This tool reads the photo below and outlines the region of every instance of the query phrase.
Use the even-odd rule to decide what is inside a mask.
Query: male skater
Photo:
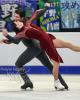
[[[52,74],[52,71],[53,67],[48,58],[46,54],[40,47],[39,41],[38,41],[34,39],[26,39],[18,40],[20,39],[17,40],[14,38],[8,35],[8,37],[7,35],[8,40],[4,40],[3,42],[8,43],[13,43],[17,44],[21,41],[22,41],[24,45],[28,47],[19,57],[15,64],[16,64],[18,71],[20,74],[25,83],[24,84],[24,85],[20,87],[23,89],[29,88],[27,87],[33,88],[33,85],[26,73],[24,67],[23,69],[23,65],[24,65],[30,61],[35,57],[40,60],[43,65],[47,67],[50,71]],[[22,20],[24,16],[23,17],[23,13],[18,10],[14,13],[17,13],[15,15],[15,19],[13,20]],[[66,89],[68,89],[68,87],[64,80],[62,78],[60,74],[58,75],[60,76],[58,76],[61,83],[65,88]],[[39,17],[46,11],[46,7],[45,9],[38,10],[37,17]],[[14,30],[15,32],[19,31],[19,29],[18,31],[15,27]]]

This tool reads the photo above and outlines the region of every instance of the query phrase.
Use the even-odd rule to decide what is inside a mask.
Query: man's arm
[[[3,42],[8,44],[12,43],[17,44],[19,43],[21,39],[14,37],[10,36],[6,30],[5,29],[2,33],[7,39],[2,40]]]
[[[15,44],[19,44],[20,41],[21,40],[15,37],[13,37],[9,35],[6,36],[6,37],[10,42]]]
[[[43,9],[36,10],[32,16],[29,21],[31,22],[41,17],[50,6],[49,2],[48,4],[47,2],[45,5],[45,8]]]

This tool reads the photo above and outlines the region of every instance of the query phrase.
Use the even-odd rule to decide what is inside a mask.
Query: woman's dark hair
[[[21,31],[17,28],[15,23],[13,21],[12,23],[13,27],[13,31],[17,33]]]
[[[24,11],[20,8],[18,8],[15,12],[15,13],[20,15],[21,19],[24,21],[23,19],[25,19],[25,11]],[[14,24],[14,20],[12,21],[13,27],[13,31],[16,32],[16,33],[21,31],[21,30],[17,28],[15,22]]]
[[[24,18],[25,16],[25,11],[24,11],[20,8],[16,10],[15,13],[20,15],[21,18]]]

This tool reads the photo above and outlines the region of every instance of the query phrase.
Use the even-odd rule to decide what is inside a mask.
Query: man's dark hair
[[[19,9],[16,10],[15,13],[20,15],[21,18],[25,17],[25,11],[23,11],[23,10],[19,8]]]

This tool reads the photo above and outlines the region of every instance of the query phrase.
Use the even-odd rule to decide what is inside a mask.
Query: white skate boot
[[[57,91],[62,91],[66,88],[60,83],[59,79],[58,79],[54,81],[54,86]]]

